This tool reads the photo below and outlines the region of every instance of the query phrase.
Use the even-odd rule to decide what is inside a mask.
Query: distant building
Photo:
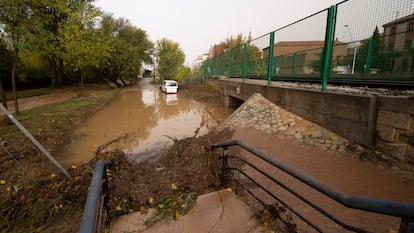
[[[216,57],[222,54],[227,50],[228,46],[226,43],[223,42],[219,44],[216,44],[210,48],[209,54],[209,58]]]
[[[384,31],[384,40],[383,42],[386,48],[395,53],[395,59],[392,70],[394,72],[414,72],[414,14],[406,16],[390,22],[383,25]]]
[[[294,61],[296,63],[295,70],[295,74],[316,74],[320,72],[320,61],[322,56],[324,45],[324,41],[280,41],[274,45],[274,57],[276,57],[277,69],[277,74],[292,74]],[[348,49],[345,43],[339,41],[335,41],[335,46],[333,52],[333,58],[335,67],[333,67],[336,71],[336,66],[341,65],[346,58],[348,54]],[[263,49],[263,56],[265,60],[268,60],[269,48],[268,46],[267,48]]]
[[[195,61],[194,68],[196,69],[202,66],[203,62],[207,60],[209,58],[209,54],[203,54],[199,56],[198,56],[196,60]]]
[[[207,54],[203,54],[199,56],[198,56],[196,60],[196,63],[200,64],[205,61],[209,58],[209,55]]]

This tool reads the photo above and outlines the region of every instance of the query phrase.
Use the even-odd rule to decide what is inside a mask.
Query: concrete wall
[[[375,147],[381,151],[399,160],[406,162],[414,163],[414,151],[413,147],[414,135],[413,131],[414,125],[414,98],[408,98],[367,96],[345,94],[325,93],[314,91],[288,88],[272,87],[261,85],[224,81],[220,81],[219,83],[215,82],[216,86],[221,89],[223,94],[227,99],[226,103],[232,103],[232,98],[247,100],[253,93],[259,93],[277,105],[304,118],[324,127],[351,141],[370,147]]]

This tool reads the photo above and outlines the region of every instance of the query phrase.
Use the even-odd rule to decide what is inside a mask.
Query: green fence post
[[[292,74],[295,75],[296,73],[297,58],[297,53],[295,52],[293,56],[293,61]]]
[[[204,81],[206,78],[206,62],[208,61],[205,61],[202,63],[203,77],[202,77]]]
[[[247,43],[244,43],[243,48],[243,56],[242,71],[242,77],[243,83],[245,82],[246,74],[246,70],[247,54]]]
[[[223,60],[219,58],[221,57],[219,56],[220,57],[217,57],[218,62],[217,63],[218,75],[218,79],[219,81],[222,73],[222,72],[221,68],[222,64],[220,60]]]
[[[322,61],[321,73],[322,81],[322,91],[325,92],[327,87],[327,83],[330,76],[331,63],[332,63],[333,44],[335,31],[336,15],[336,5],[332,6],[328,9],[327,24],[325,38]]]
[[[374,42],[373,37],[371,37],[368,42],[368,49],[366,59],[366,65],[364,71],[365,74],[369,74],[371,69],[372,54],[373,52]]]
[[[216,58],[213,58],[212,61],[212,79],[213,81],[216,73],[216,66],[217,66],[216,62]]]
[[[230,80],[231,72],[231,53],[230,48],[227,52],[228,58],[228,80]]]
[[[214,62],[215,59],[213,58],[215,57],[211,58],[211,72],[210,70],[211,75],[211,79],[214,79],[214,72],[216,72],[216,64]]]
[[[269,87],[271,83],[272,73],[272,66],[274,54],[274,37],[275,33],[274,31],[270,33],[269,51],[268,58],[267,75],[268,81],[268,85]]]
[[[212,57],[210,63],[210,78],[213,78],[214,76],[214,57]]]

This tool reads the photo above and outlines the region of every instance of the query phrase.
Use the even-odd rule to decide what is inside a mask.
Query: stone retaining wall
[[[378,97],[378,105],[377,107],[378,111],[376,127],[377,133],[377,148],[381,151],[401,161],[414,164],[414,97]]]

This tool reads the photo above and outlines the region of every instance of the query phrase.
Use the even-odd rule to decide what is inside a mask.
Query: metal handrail
[[[100,160],[96,162],[94,173],[89,188],[87,199],[85,205],[79,232],[82,233],[89,233],[104,232],[104,227],[106,219],[106,208],[108,200],[107,194],[108,188],[106,169],[112,162],[104,160]]]
[[[341,204],[349,208],[367,211],[386,215],[399,217],[402,218],[400,226],[400,233],[410,232],[414,232],[414,205],[412,204],[381,200],[359,197],[348,196],[326,185],[312,177],[297,170],[275,159],[271,158],[262,152],[250,145],[240,140],[232,140],[221,143],[214,144],[210,147],[213,149],[218,148],[223,148],[223,174],[226,179],[228,177],[225,173],[226,169],[229,169],[227,162],[229,157],[228,152],[228,147],[233,146],[239,146],[244,149],[275,167],[290,175],[296,179],[304,183],[323,194]],[[352,231],[359,232],[365,232],[365,231],[345,224],[339,221],[334,220],[329,216],[327,216],[329,218],[343,227]],[[307,200],[304,202],[310,205],[322,214],[326,216],[326,215],[322,209],[316,208]],[[295,195],[292,190],[282,187],[291,193]],[[273,182],[280,183],[274,178],[270,178]],[[264,175],[268,176],[268,174],[264,174]]]

